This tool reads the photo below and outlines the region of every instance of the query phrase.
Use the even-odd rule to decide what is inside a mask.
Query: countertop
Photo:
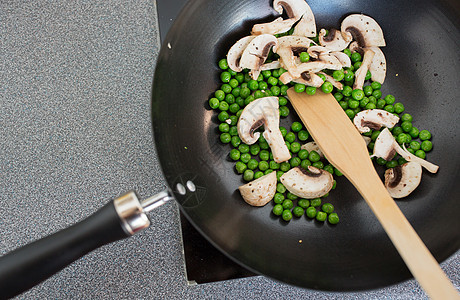
[[[150,92],[156,60],[160,45],[156,3],[152,0],[128,1],[110,0],[96,1],[8,1],[0,1],[0,193],[0,255],[80,221],[94,212],[110,200],[129,190],[135,189],[143,199],[163,190],[165,185],[155,151],[150,123]],[[262,276],[198,285],[188,285],[186,280],[178,208],[172,201],[151,213],[152,227],[133,237],[105,246],[85,256],[44,282],[17,298],[23,299],[266,299],[297,298],[314,299],[419,299],[427,297],[417,283],[412,280],[378,290],[350,293],[330,293],[303,289],[287,285]],[[441,265],[458,289],[460,280],[460,261],[458,252]]]

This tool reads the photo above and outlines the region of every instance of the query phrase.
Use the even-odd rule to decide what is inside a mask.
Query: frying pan
[[[158,205],[174,196],[189,221],[215,246],[232,259],[251,270],[290,284],[315,289],[339,291],[371,289],[393,284],[412,277],[378,222],[357,191],[343,178],[337,178],[337,188],[326,200],[333,203],[342,220],[336,227],[302,218],[287,223],[271,215],[272,204],[259,208],[250,207],[243,202],[236,188],[244,182],[235,173],[227,154],[230,148],[218,142],[216,114],[206,105],[210,96],[219,86],[217,62],[236,40],[248,34],[253,24],[273,20],[276,15],[269,0],[235,1],[194,0],[187,3],[166,36],[158,59],[152,93],[152,117],[155,143],[164,174],[170,189],[143,202],[148,209]],[[421,185],[407,199],[397,201],[400,208],[438,261],[442,261],[455,252],[460,246],[458,188],[460,160],[453,150],[458,149],[459,106],[455,88],[459,85],[460,12],[458,3],[429,1],[310,1],[319,28],[338,28],[343,17],[351,13],[364,13],[375,18],[384,31],[387,45],[383,50],[387,58],[387,78],[382,88],[383,95],[392,93],[415,118],[414,125],[421,129],[429,129],[433,134],[434,149],[428,159],[441,167],[436,176],[424,172]],[[108,204],[88,219],[61,232],[14,251],[0,259],[0,289],[14,295],[32,286],[98,246],[125,237],[149,225],[135,194],[130,193]],[[117,213],[125,206],[126,217],[121,221]],[[292,115],[281,124],[287,126],[297,118]]]

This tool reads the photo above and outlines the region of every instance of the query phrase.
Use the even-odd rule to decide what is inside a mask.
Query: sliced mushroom
[[[374,46],[378,47],[382,47],[386,45],[382,30],[378,23],[372,18],[368,16],[360,14],[353,14],[348,16],[342,21],[341,28],[342,33],[348,32],[351,33],[354,38],[358,43],[361,48],[369,47]]]
[[[304,72],[297,78],[293,78],[291,74],[288,72],[284,72],[279,78],[280,81],[284,84],[286,84],[292,81],[292,82],[299,83],[314,87],[321,87],[321,86],[324,82],[321,77],[314,73],[310,72]]]
[[[243,185],[238,188],[245,202],[253,206],[263,206],[267,204],[274,196],[276,192],[277,180],[276,172],[272,172],[265,175],[244,185]]]
[[[313,151],[317,152],[320,156],[321,157],[323,158],[324,156],[323,152],[320,149],[316,142],[312,141],[313,142],[309,142],[301,146],[301,149],[304,149],[308,151],[309,153]]]
[[[255,37],[256,36],[246,36],[237,41],[230,49],[228,52],[227,57],[228,66],[234,71],[236,72],[240,72],[244,69],[240,66],[240,60],[243,53],[246,48]]]
[[[315,18],[312,11],[310,7],[308,5],[308,8],[306,12],[305,12],[300,20],[294,28],[293,35],[297,36],[314,37],[316,36],[316,27]]]
[[[341,51],[345,49],[349,44],[352,40],[353,37],[352,37],[351,33],[347,32],[342,32],[334,28],[330,30],[328,35],[326,37],[326,31],[325,29],[321,29],[318,37],[320,45],[325,47],[331,50],[332,51]]]
[[[279,60],[275,60],[277,61],[271,61],[273,62],[263,64],[260,68],[260,71],[268,70],[277,69],[281,68],[281,62],[280,64]]]
[[[400,121],[398,116],[381,109],[371,109],[369,110],[365,110],[360,112],[355,115],[353,122],[356,127],[360,133],[368,132],[372,129],[375,130],[379,130],[383,126],[391,128]]]
[[[270,34],[275,35],[273,34],[278,34],[286,32],[290,30],[296,21],[297,20],[293,18],[284,20],[282,17],[280,17],[271,22],[259,24],[254,25],[251,32],[252,35]]]
[[[333,185],[333,179],[332,174],[324,170],[309,166],[308,171],[299,167],[296,167],[283,174],[280,178],[281,183],[285,186],[288,191],[297,196],[303,198],[308,199],[312,199],[323,196],[331,190]]]
[[[288,17],[293,19],[297,22],[308,10],[312,11],[308,5],[304,0],[274,0],[273,2],[273,6],[276,11],[281,14],[283,13],[283,9],[285,10]]]
[[[383,52],[377,47],[369,47],[368,49],[372,50],[375,54],[369,67],[369,71],[371,72],[371,77],[372,81],[375,81],[380,83],[383,84],[386,76],[386,60]]]
[[[295,68],[297,64],[296,60],[297,54],[300,54],[302,52],[307,51],[313,41],[308,38],[304,37],[296,36],[286,36],[278,38],[278,46],[275,52],[280,56],[280,61],[287,71],[288,70]]]
[[[396,198],[402,198],[407,196],[415,190],[419,184],[421,180],[422,174],[422,168],[420,164],[416,162],[408,162],[406,163],[392,168],[385,171],[385,185],[391,197]]]
[[[277,97],[264,97],[255,100],[247,105],[243,110],[239,118],[237,125],[238,134],[243,142],[249,145],[253,144],[260,138],[260,132],[255,132],[259,127],[264,126],[263,136],[267,141],[272,151],[275,162],[280,163],[290,159],[291,157],[290,153],[286,145],[283,137],[279,128],[279,103]]]
[[[353,89],[362,89],[364,84],[365,78],[372,62],[375,54],[375,52],[369,48],[365,48],[364,51],[364,55],[361,66],[358,69],[355,74],[355,81],[353,85]]]
[[[312,59],[319,59],[320,55],[324,54],[328,54],[331,50],[325,47],[321,46],[312,46],[307,49],[307,52]]]
[[[245,69],[246,68],[252,71],[259,71],[261,66],[263,65],[272,47],[276,49],[278,42],[275,36],[268,34],[264,34],[257,36],[249,42],[249,44],[243,52],[239,63],[241,68]],[[257,80],[257,77],[252,77]]]
[[[379,135],[376,140],[374,146],[373,155],[370,157],[380,157],[386,160],[386,161],[390,161],[395,155],[397,153],[407,161],[412,161],[418,163],[432,173],[436,173],[440,167],[436,165],[418,157],[412,154],[406,150],[403,144],[403,148],[398,144],[388,128],[384,128]]]
[[[343,69],[339,60],[333,56],[328,54],[320,55],[318,60],[313,61],[309,61],[295,66],[295,67],[288,70],[294,78],[300,77],[301,74],[305,72],[316,73],[324,69],[337,70]]]
[[[351,67],[351,61],[350,57],[346,54],[342,52],[331,52],[330,55],[332,55],[336,57],[342,65],[343,68]]]

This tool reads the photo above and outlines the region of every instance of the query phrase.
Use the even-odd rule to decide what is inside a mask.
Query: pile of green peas
[[[229,144],[232,148],[229,153],[229,159],[235,163],[235,171],[247,182],[257,179],[264,175],[275,171],[278,179],[276,196],[272,199],[273,205],[272,213],[286,221],[290,221],[294,217],[299,218],[305,214],[308,218],[323,222],[327,219],[330,224],[337,224],[339,220],[337,213],[333,211],[333,205],[327,202],[320,207],[322,198],[310,200],[300,199],[287,191],[280,181],[282,175],[294,167],[301,167],[306,169],[310,166],[325,170],[336,176],[342,176],[341,172],[315,151],[308,152],[300,146],[312,140],[308,132],[299,121],[295,121],[287,128],[281,126],[280,130],[291,155],[291,160],[281,163],[274,162],[272,153],[268,144],[261,134],[257,142],[251,146],[242,142],[238,135],[237,126],[238,119],[246,105],[258,98],[272,96],[278,97],[280,118],[285,118],[289,115],[291,110],[286,97],[288,88],[293,87],[297,93],[305,92],[311,95],[316,93],[317,88],[297,83],[284,84],[278,79],[286,71],[282,68],[271,70],[262,71],[256,80],[252,79],[247,70],[236,72],[229,68],[227,61],[224,57],[219,62],[221,86],[210,98],[208,102],[210,107],[218,112],[217,118],[219,122],[220,141],[224,144]],[[367,84],[362,89],[353,89],[354,73],[360,66],[362,62],[362,56],[357,52],[353,53],[348,49],[342,51],[351,58],[352,66],[339,70],[322,70],[327,74],[343,84],[343,90],[339,90],[326,80],[325,75],[319,74],[324,82],[320,88],[325,93],[332,93],[349,118],[353,119],[356,114],[363,110],[379,108],[400,116],[400,125],[390,129],[399,144],[408,146],[406,150],[421,158],[425,159],[426,153],[432,150],[431,133],[426,130],[418,130],[413,124],[413,117],[405,111],[404,105],[396,100],[393,95],[387,95],[383,97],[380,83],[370,81],[372,75],[369,71],[366,75]],[[407,162],[401,157],[397,156],[390,162],[380,158],[376,159],[377,164],[392,168]],[[371,154],[380,130],[372,130],[364,134],[372,139],[368,147]],[[311,59],[306,51],[299,54],[301,62],[306,62]],[[277,59],[276,54],[270,53],[267,62]],[[334,190],[337,183],[334,179]]]

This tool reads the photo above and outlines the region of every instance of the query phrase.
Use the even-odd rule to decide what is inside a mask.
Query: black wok
[[[216,114],[207,107],[207,100],[219,85],[217,63],[237,39],[248,34],[253,23],[273,20],[275,16],[270,0],[246,1],[224,1],[194,0],[186,5],[164,40],[157,64],[152,95],[152,114],[155,142],[165,177],[184,214],[211,243],[234,260],[251,270],[290,284],[316,289],[342,291],[377,288],[408,279],[411,275],[381,226],[354,187],[344,178],[338,178],[338,187],[327,200],[334,204],[342,222],[336,226],[322,224],[303,218],[286,223],[271,215],[271,203],[262,208],[249,207],[242,200],[236,188],[244,182],[232,171],[233,163],[226,157],[230,147],[218,143]],[[428,159],[441,167],[437,175],[424,173],[420,187],[406,199],[397,202],[403,212],[438,261],[442,261],[458,250],[460,244],[458,190],[460,160],[455,151],[460,145],[457,138],[459,105],[455,88],[459,85],[460,13],[457,3],[429,1],[310,1],[318,27],[338,27],[342,18],[348,14],[361,12],[374,17],[383,29],[387,43],[384,49],[388,65],[387,79],[382,89],[384,94],[392,93],[415,118],[415,126],[428,129],[433,133],[434,149]],[[97,213],[79,224],[0,258],[0,288],[3,296],[16,294],[39,282],[96,247],[132,234],[120,221],[113,204],[109,204]],[[149,202],[162,201],[168,198],[167,192]]]

